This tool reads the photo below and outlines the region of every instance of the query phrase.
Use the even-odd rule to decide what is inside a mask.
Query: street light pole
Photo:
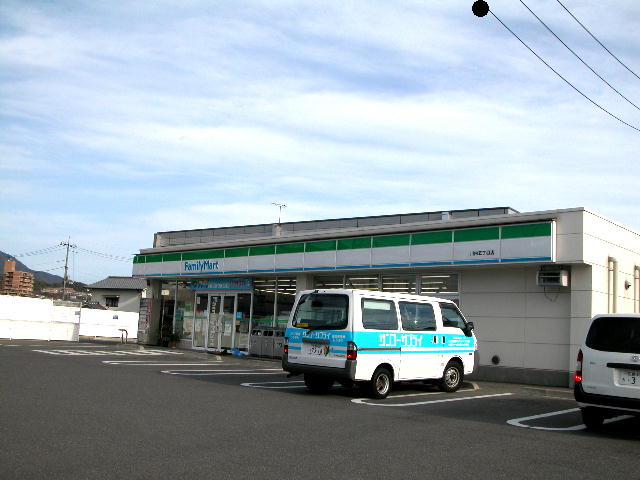
[[[281,222],[281,218],[282,208],[286,208],[287,206],[286,204],[273,202],[271,203],[279,208],[279,213],[278,222],[278,226]]]

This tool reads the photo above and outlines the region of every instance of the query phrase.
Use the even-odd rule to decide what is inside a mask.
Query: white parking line
[[[165,370],[160,372],[164,374],[190,376],[205,376],[228,375],[257,375],[280,374],[285,373],[280,369],[263,369],[258,371],[256,370],[197,370]]]
[[[163,370],[159,373],[164,373],[168,375],[183,375],[187,377],[194,377],[220,375],[278,375],[284,373],[280,368],[266,368],[260,371],[252,370]]]
[[[365,398],[353,399],[351,400],[353,403],[381,407],[402,407],[433,404],[481,399],[499,397],[515,395],[512,393],[502,393],[500,394],[495,394],[483,395],[468,397],[458,397],[434,400],[419,402],[414,402],[397,404],[383,403],[367,403],[372,400]],[[430,392],[423,395],[432,394],[441,394],[441,392]],[[398,397],[389,397],[391,399]]]
[[[281,389],[302,388],[306,388],[303,381],[290,381],[288,382],[271,382],[249,383],[242,383],[241,386],[253,388],[274,389]],[[276,385],[276,384],[284,386],[262,386],[265,385]],[[297,385],[301,383],[303,385]]]
[[[64,347],[64,349],[81,348],[81,349],[90,348],[105,348],[105,346],[103,345],[81,344],[77,344],[75,345],[58,345]],[[30,347],[50,347],[55,346],[55,344],[31,344]]]
[[[542,427],[527,425],[522,422],[528,422],[528,421],[571,413],[579,411],[579,407],[565,410],[552,412],[509,420],[507,422],[509,425],[536,430],[555,431],[577,431],[586,429],[585,424],[580,424],[568,427]],[[607,424],[623,420],[633,417],[626,415],[606,419],[603,423]]]
[[[215,362],[201,363],[167,363],[154,361],[132,360],[123,360],[121,361],[117,360],[115,361],[102,361],[103,364],[112,365],[140,366],[212,366]]]
[[[73,356],[105,356],[109,355],[122,356],[145,356],[174,355],[184,355],[180,352],[172,352],[161,350],[96,350],[92,351],[88,350],[70,350],[66,349],[39,350],[37,349],[31,350],[35,352],[44,353],[52,355]]]

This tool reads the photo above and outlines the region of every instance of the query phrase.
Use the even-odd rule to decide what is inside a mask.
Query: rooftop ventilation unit
[[[537,286],[548,286],[567,287],[569,284],[569,272],[566,270],[541,270],[537,272],[536,281]]]

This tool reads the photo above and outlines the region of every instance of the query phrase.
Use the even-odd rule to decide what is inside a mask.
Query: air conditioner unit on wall
[[[537,272],[536,283],[539,286],[550,286],[567,287],[569,284],[569,272],[566,270],[541,270]]]

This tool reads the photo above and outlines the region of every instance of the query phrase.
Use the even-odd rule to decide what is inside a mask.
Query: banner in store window
[[[252,290],[253,287],[252,278],[232,278],[216,277],[218,278],[198,279],[192,279],[189,283],[189,289],[194,290]]]

